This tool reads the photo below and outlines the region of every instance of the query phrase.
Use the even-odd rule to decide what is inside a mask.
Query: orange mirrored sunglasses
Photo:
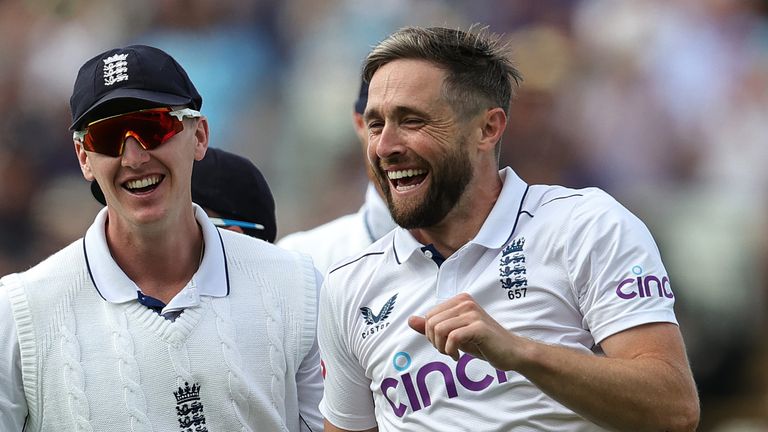
[[[200,112],[187,108],[179,110],[173,110],[169,108],[158,108],[138,111],[106,118],[90,123],[84,131],[78,131],[74,133],[74,139],[82,142],[83,146],[86,150],[113,157],[117,157],[123,154],[125,140],[129,137],[135,138],[145,150],[155,149],[183,130],[183,118],[188,117],[192,118],[201,116]]]

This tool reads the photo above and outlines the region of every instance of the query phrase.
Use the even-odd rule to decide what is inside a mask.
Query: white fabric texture
[[[548,396],[520,374],[495,370],[488,363],[463,353],[458,362],[438,352],[425,338],[407,325],[409,315],[424,315],[429,309],[461,292],[467,292],[506,329],[528,338],[600,356],[597,344],[608,336],[646,322],[677,322],[673,311],[674,299],[658,250],[646,227],[620,204],[599,189],[574,190],[556,186],[527,186],[509,167],[500,172],[504,185],[498,200],[477,235],[438,266],[427,251],[405,230],[398,228],[362,252],[347,259],[327,274],[320,294],[319,341],[326,372],[325,393],[319,409],[337,427],[359,430],[378,426],[380,432],[407,430],[430,431],[457,430],[497,431],[602,431]]]
[[[383,200],[376,190],[374,185],[369,183],[366,191],[365,202],[358,212],[340,217],[310,230],[293,233],[281,238],[276,244],[281,247],[302,252],[310,255],[316,267],[323,273],[339,261],[362,250],[396,227]]]
[[[134,286],[127,284],[134,296],[117,302],[104,300],[118,292],[105,287],[97,290],[93,280],[117,282],[121,278],[87,265],[88,241],[79,240],[24,273],[10,275],[2,279],[0,302],[6,297],[12,309],[12,321],[0,316],[0,333],[17,328],[23,392],[29,413],[26,430],[118,431],[183,430],[182,425],[229,431],[321,431],[323,423],[316,406],[323,391],[315,336],[318,276],[309,259],[250,237],[215,228],[196,205],[196,217],[203,228],[207,251],[200,269],[181,294],[187,307],[173,323],[138,303]],[[18,393],[1,388],[0,400]],[[4,430],[19,430],[17,423],[2,424]],[[226,259],[226,270],[219,272],[207,267],[224,268],[217,258]],[[0,359],[0,383],[7,379]],[[208,288],[209,283],[224,284]]]

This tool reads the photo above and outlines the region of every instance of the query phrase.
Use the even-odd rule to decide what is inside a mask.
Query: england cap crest
[[[133,45],[123,48],[111,49],[96,56],[86,62],[79,70],[70,101],[72,116],[71,130],[79,130],[86,124],[93,120],[136,110],[164,106],[185,106],[199,111],[202,104],[202,98],[184,70],[170,55],[160,49],[144,45]]]

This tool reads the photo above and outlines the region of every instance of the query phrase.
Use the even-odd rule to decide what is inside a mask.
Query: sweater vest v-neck
[[[11,287],[9,293],[19,338],[23,381],[29,412],[26,431],[204,431],[299,430],[296,370],[314,342],[316,315],[316,275],[310,259],[243,236],[222,231],[230,289],[226,297],[202,297],[199,305],[185,310],[173,323],[135,301],[113,304],[101,298],[89,277],[80,239],[28,271],[3,278],[2,283]]]

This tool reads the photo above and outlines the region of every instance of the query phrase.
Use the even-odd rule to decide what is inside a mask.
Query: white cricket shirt
[[[587,353],[600,351],[595,345],[612,334],[649,322],[677,322],[673,310],[674,298],[657,246],[643,223],[603,191],[593,188],[577,190],[556,186],[528,186],[508,167],[499,172],[504,182],[500,197],[476,237],[437,266],[433,251],[418,243],[407,231],[399,228],[329,271],[321,291],[319,339],[326,377],[324,397],[320,406],[323,415],[336,426],[357,431],[378,425],[380,431],[433,431],[456,430],[491,431],[596,431],[600,429],[549,397],[518,373],[495,370],[486,362],[463,353],[458,362],[440,353],[422,336],[407,325],[409,315],[423,315],[438,303],[466,291],[505,328],[522,336],[551,344],[558,344]]]
[[[275,244],[286,249],[302,252],[310,255],[316,267],[321,273],[325,273],[333,264],[368,247],[376,240],[396,227],[386,205],[373,184],[369,182],[366,191],[364,204],[356,213],[345,215],[312,229],[289,234]]]

